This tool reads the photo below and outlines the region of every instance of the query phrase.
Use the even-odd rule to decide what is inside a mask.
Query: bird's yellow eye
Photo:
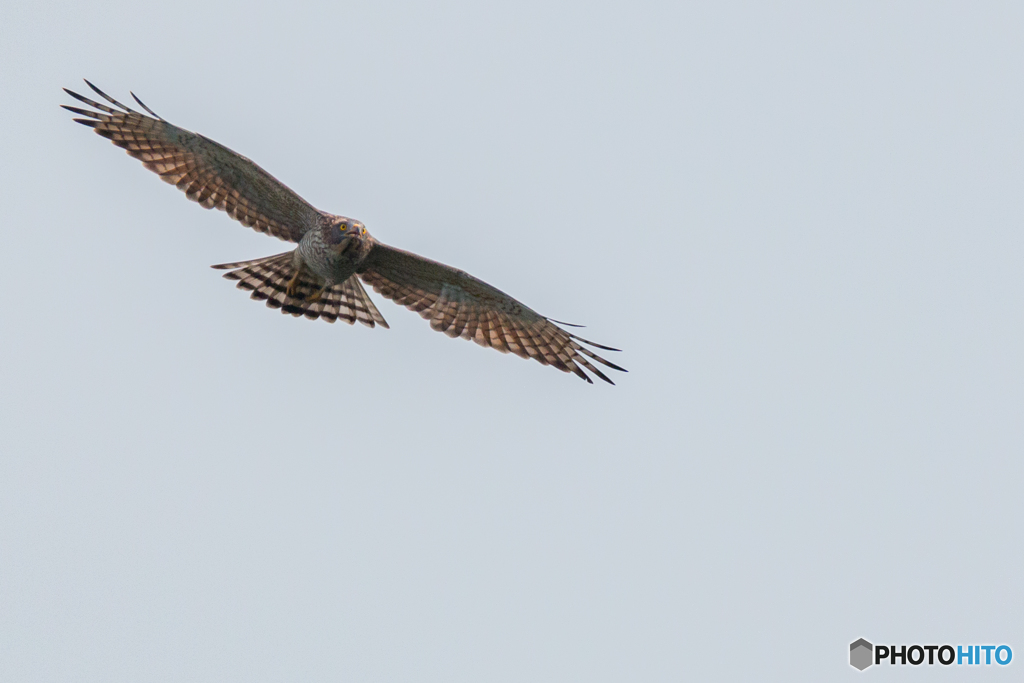
[[[366,229],[365,227],[361,227],[360,232],[361,235],[365,235],[366,233]]]

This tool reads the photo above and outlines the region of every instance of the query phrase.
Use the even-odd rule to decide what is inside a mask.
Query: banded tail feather
[[[357,321],[371,328],[380,325],[385,328],[389,326],[363,288],[357,276],[353,275],[344,282],[328,288],[317,301],[307,301],[322,285],[313,274],[304,270],[298,281],[295,297],[287,294],[288,283],[294,275],[293,251],[248,261],[215,265],[211,268],[231,271],[224,274],[225,278],[238,281],[237,287],[252,292],[251,299],[266,300],[267,306],[297,317],[302,316],[312,320],[321,319],[331,323],[339,319],[352,324]]]

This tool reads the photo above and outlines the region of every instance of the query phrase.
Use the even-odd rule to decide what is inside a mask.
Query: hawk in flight
[[[123,105],[85,81],[94,92],[112,106],[101,104],[65,88],[66,93],[93,109],[89,110],[67,105],[60,105],[83,118],[74,118],[118,146],[205,208],[218,208],[246,226],[299,245],[292,251],[258,259],[214,266],[257,299],[296,317],[388,326],[359,281],[369,285],[380,294],[420,314],[436,330],[506,352],[533,359],[593,383],[584,369],[605,381],[614,384],[592,361],[616,370],[625,371],[584,346],[618,351],[577,337],[506,294],[463,271],[384,244],[372,237],[360,221],[318,210],[250,160],[209,139],[166,122],[132,94],[144,114]]]

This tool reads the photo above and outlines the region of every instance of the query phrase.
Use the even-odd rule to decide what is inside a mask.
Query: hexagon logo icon
[[[873,661],[873,645],[862,638],[850,644],[850,665],[859,670],[862,671],[872,665]]]

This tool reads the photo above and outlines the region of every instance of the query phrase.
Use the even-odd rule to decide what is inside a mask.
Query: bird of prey
[[[613,383],[591,360],[615,370],[625,371],[584,346],[617,351],[574,335],[501,291],[463,271],[376,241],[360,221],[318,210],[250,160],[207,138],[168,123],[131,93],[145,114],[124,106],[87,81],[87,85],[111,107],[64,88],[67,94],[93,109],[60,105],[83,118],[73,119],[111,141],[203,207],[220,209],[242,224],[298,245],[291,251],[259,259],[211,266],[228,271],[224,276],[271,307],[297,317],[389,327],[361,285],[360,279],[380,294],[422,315],[435,330],[549,365],[593,383],[584,368],[608,383]]]

